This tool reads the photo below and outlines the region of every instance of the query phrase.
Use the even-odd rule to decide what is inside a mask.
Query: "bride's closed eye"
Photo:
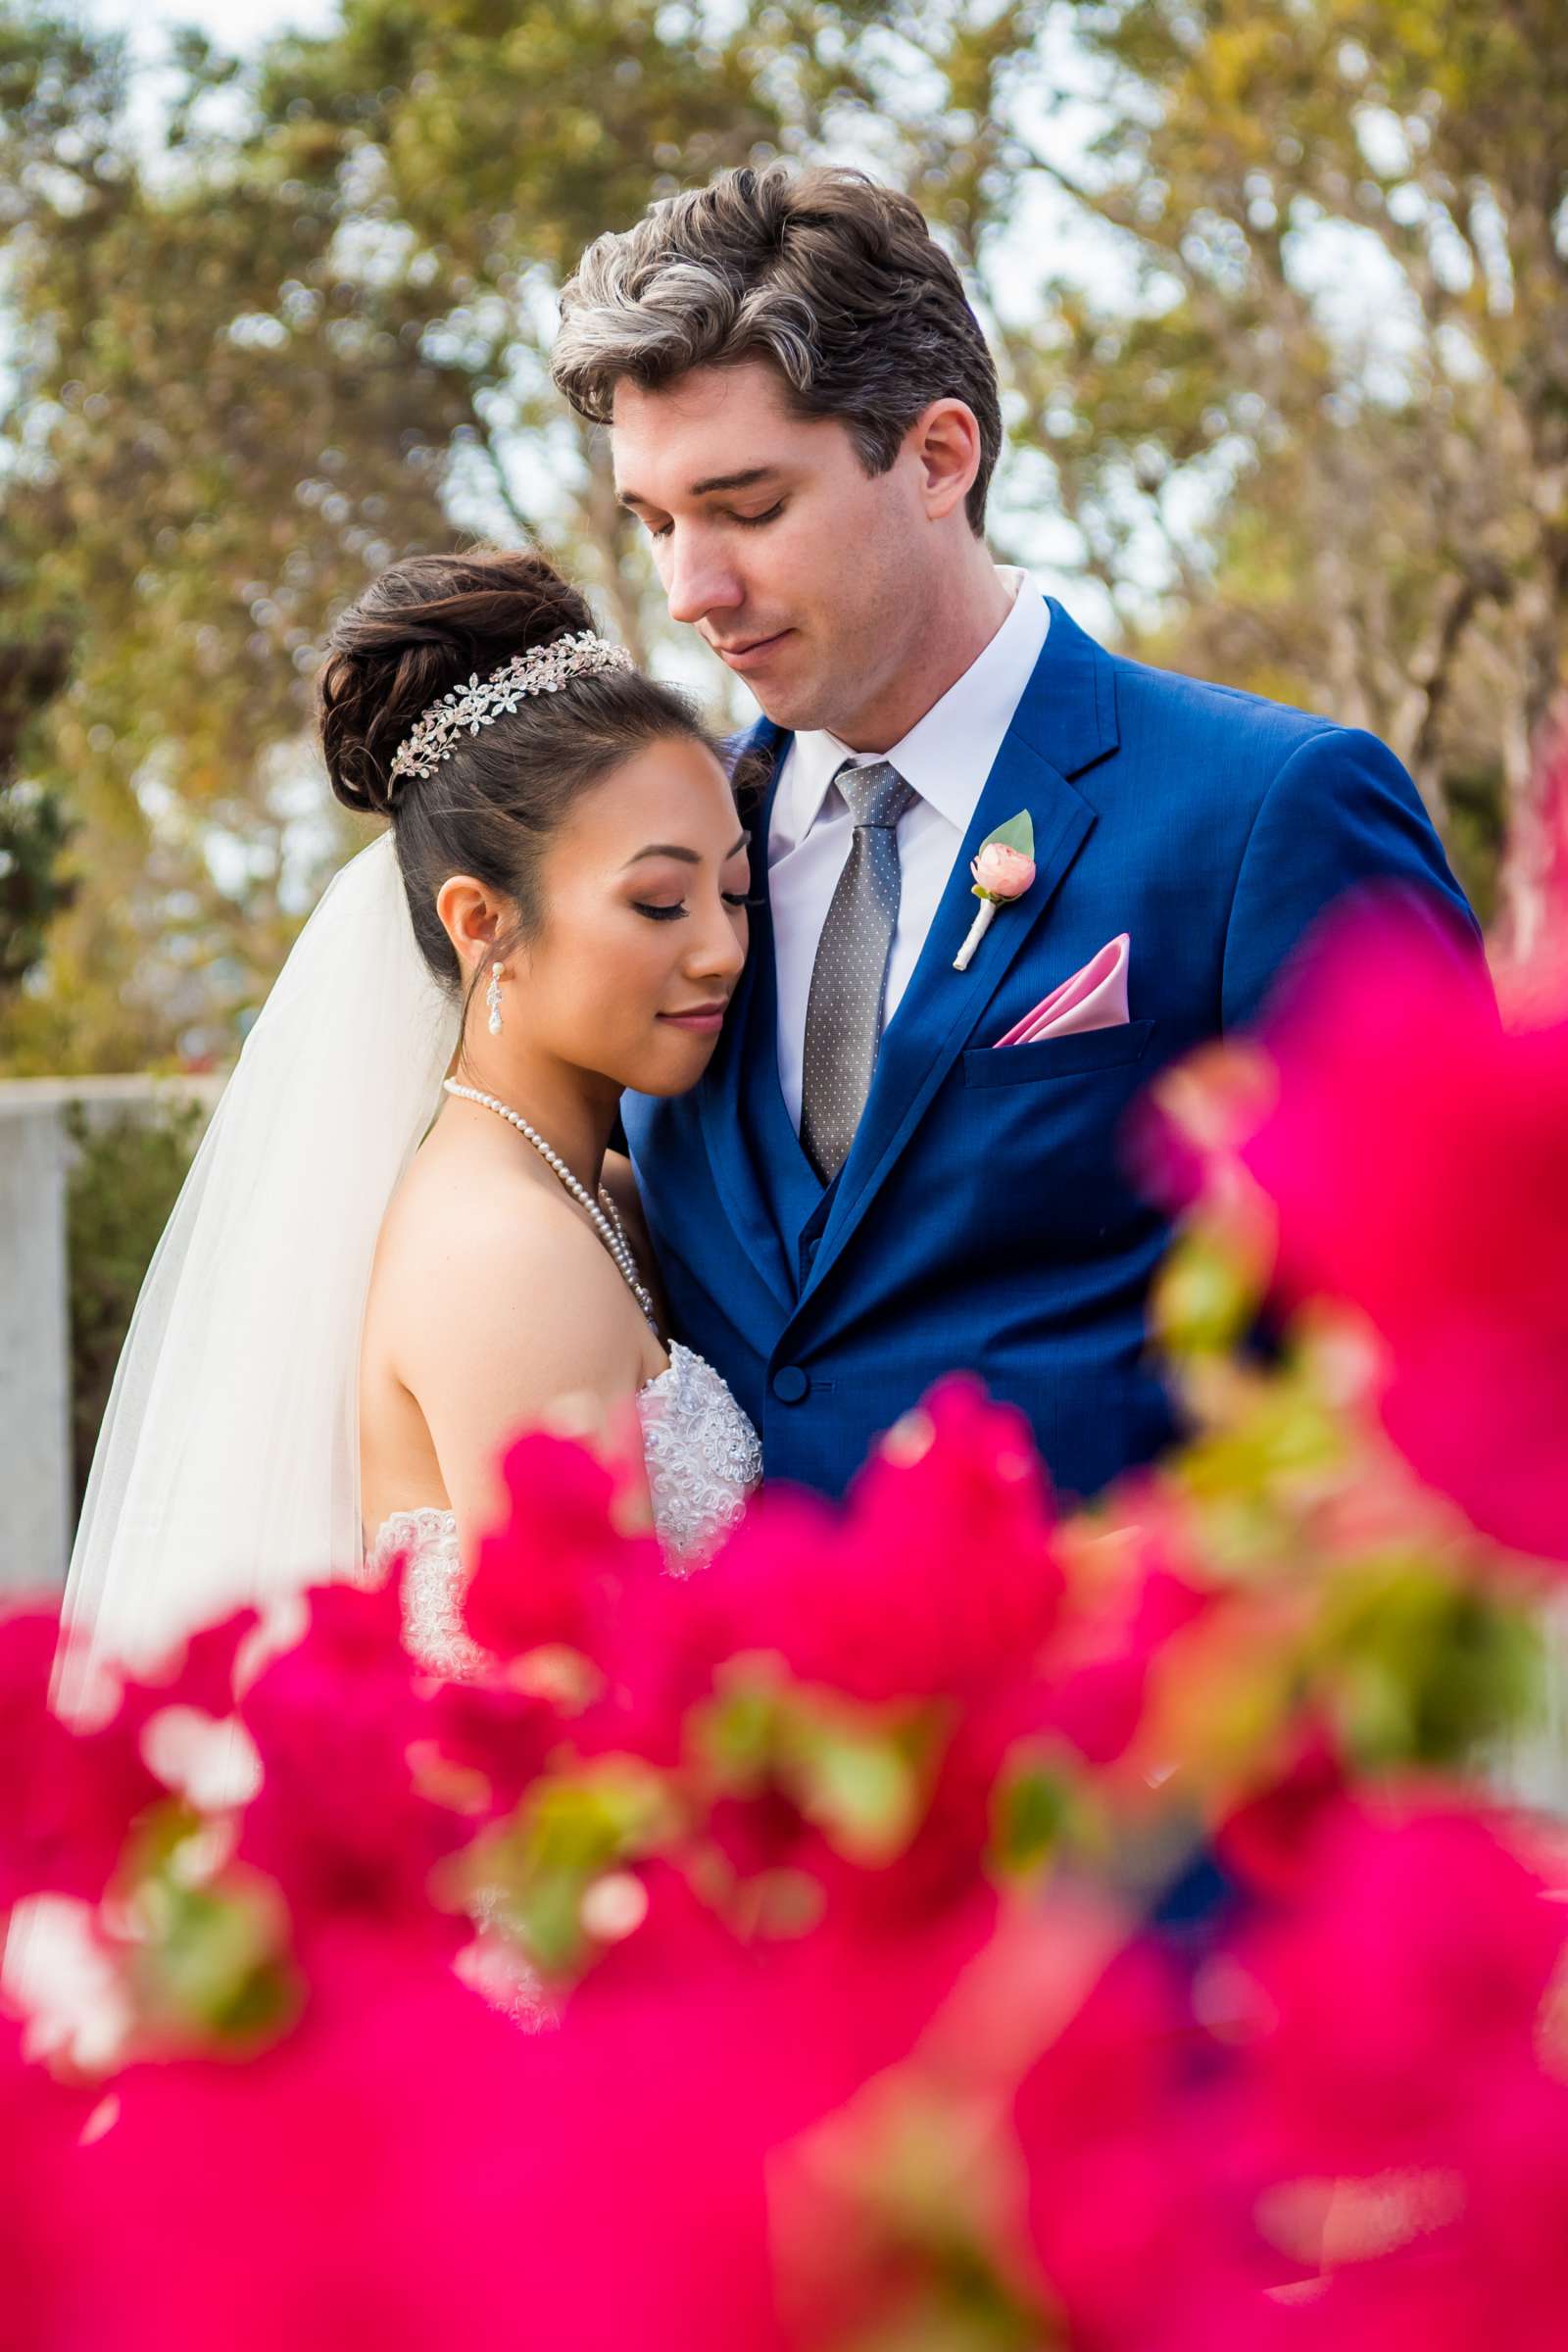
[[[668,921],[685,915],[688,911],[685,901],[664,905],[632,901],[633,910],[654,921]],[[745,893],[722,893],[724,903],[733,907],[744,908],[750,903]]]

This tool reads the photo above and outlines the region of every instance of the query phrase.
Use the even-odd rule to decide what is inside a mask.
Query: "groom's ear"
[[[921,470],[923,500],[929,519],[940,521],[963,504],[979,472],[983,458],[981,430],[973,411],[962,401],[949,397],[931,404],[910,425],[906,441]]]

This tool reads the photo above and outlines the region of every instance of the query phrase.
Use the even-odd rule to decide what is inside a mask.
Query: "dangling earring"
[[[503,966],[499,961],[492,965],[491,976],[486,995],[489,1033],[494,1037],[502,1032],[501,977]]]

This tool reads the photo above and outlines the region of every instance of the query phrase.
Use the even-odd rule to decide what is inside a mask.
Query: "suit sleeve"
[[[1442,845],[1411,778],[1391,751],[1367,731],[1333,728],[1311,735],[1286,760],[1264,794],[1242,856],[1226,932],[1221,985],[1223,1029],[1251,1026],[1292,964],[1299,969],[1300,954],[1322,916],[1356,892],[1393,890],[1430,920],[1438,937],[1485,978],[1480,927],[1448,866]]]

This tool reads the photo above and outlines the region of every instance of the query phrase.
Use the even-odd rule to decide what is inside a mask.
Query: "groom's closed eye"
[[[744,527],[750,528],[759,527],[772,521],[783,514],[787,502],[780,500],[771,508],[762,513],[755,514],[744,514],[737,511],[730,511],[728,518]],[[668,536],[673,527],[672,523],[667,522],[659,526],[648,524],[649,535],[657,540]]]

